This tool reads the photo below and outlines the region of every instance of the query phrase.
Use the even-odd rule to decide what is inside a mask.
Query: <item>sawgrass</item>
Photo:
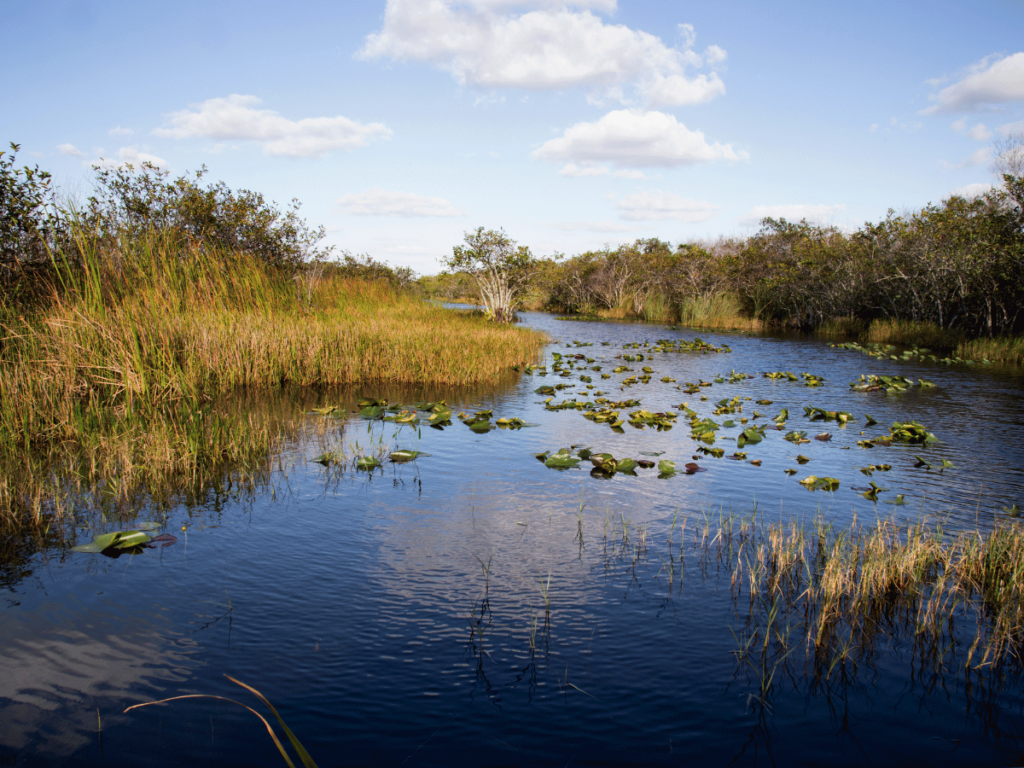
[[[347,279],[313,268],[291,275],[267,267],[250,255],[181,241],[170,233],[152,232],[140,238],[103,241],[79,229],[71,252],[55,254],[56,276],[52,300],[31,315],[20,314],[0,330],[0,520],[28,514],[39,518],[62,484],[130,488],[168,485],[213,474],[233,464],[253,465],[268,454],[281,430],[258,414],[230,414],[212,403],[240,388],[279,388],[283,385],[392,384],[455,387],[497,382],[515,365],[533,359],[546,337],[528,329],[496,324],[428,304],[385,283]]]

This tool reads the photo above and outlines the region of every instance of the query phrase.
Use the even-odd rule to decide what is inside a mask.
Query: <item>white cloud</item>
[[[959,81],[945,88],[931,98],[937,102],[927,109],[923,110],[921,114],[935,114],[941,112],[969,112],[1009,102],[1024,101],[1024,51],[1001,58],[988,57],[970,67],[970,74]]]
[[[686,222],[703,222],[715,217],[722,208],[707,203],[691,200],[667,192],[654,190],[636,193],[620,199],[615,203],[621,218],[630,221],[676,220]]]
[[[981,196],[995,188],[993,184],[989,183],[979,183],[970,184],[951,190],[946,199],[955,195],[969,199]]]
[[[951,124],[952,129],[958,133],[965,133],[973,139],[980,141],[987,141],[992,138],[992,133],[984,124],[978,123],[969,129],[967,126],[967,120],[965,116]]]
[[[165,171],[169,166],[167,161],[159,157],[144,151],[134,145],[120,148],[117,152],[117,159],[106,157],[104,150],[100,149],[96,151],[99,156],[96,160],[83,162],[88,167],[114,168],[129,164],[139,168],[145,161]]]
[[[123,128],[119,125],[109,130],[107,134],[114,136],[128,136],[134,134],[134,130],[130,128]]]
[[[970,155],[959,163],[950,163],[944,160],[940,162],[940,166],[947,170],[956,170],[983,165],[989,162],[992,158],[992,152],[990,147],[983,147],[976,150]]]
[[[57,150],[62,154],[77,157],[81,157],[86,154],[70,143],[65,143],[57,146]]]
[[[341,116],[309,118],[292,121],[271,110],[256,108],[262,101],[255,96],[234,94],[224,98],[213,98],[168,115],[169,127],[156,128],[152,133],[162,137],[179,139],[199,136],[219,140],[247,140],[259,144],[265,154],[275,156],[306,157],[318,157],[335,150],[350,150],[365,146],[375,139],[389,138],[393,132],[381,123],[361,124]]]
[[[642,171],[636,170],[619,170],[613,174],[615,178],[636,179],[646,179],[647,177]]]
[[[377,188],[373,188],[363,192],[346,195],[334,201],[341,212],[358,216],[421,217],[456,217],[466,215],[465,211],[457,210],[453,204],[444,198],[421,196],[413,193],[393,191]]]
[[[581,167],[573,163],[569,163],[560,168],[559,175],[574,177],[582,177],[610,175],[610,168],[603,166],[598,166],[591,164],[585,164]]]
[[[826,205],[822,204],[781,204],[783,205],[756,206],[738,220],[739,224],[745,226],[758,226],[763,218],[785,219],[791,222],[798,222],[805,219],[810,222],[818,224],[828,224],[840,211],[845,210],[845,204]]]
[[[712,65],[725,61],[727,57],[727,51],[716,45],[709,45],[705,51],[704,58],[707,64]]]
[[[520,88],[532,90],[560,90],[582,86],[604,99],[627,100],[624,87],[631,86],[648,105],[702,103],[725,93],[724,84],[716,73],[688,76],[687,68],[722,62],[727,54],[718,46],[709,46],[705,58],[692,49],[695,38],[691,25],[680,25],[684,40],[684,48],[669,47],[654,35],[617,24],[607,24],[589,10],[609,12],[615,9],[615,2],[542,2],[427,0],[388,0],[381,30],[368,36],[357,56],[367,60],[384,58],[428,63],[450,73],[459,84],[485,88]]]
[[[1013,133],[1024,132],[1024,121],[1018,121],[1016,122],[1002,125],[997,129],[1000,134],[1007,137]]]
[[[607,162],[622,167],[632,168],[653,167],[673,167],[722,159],[735,161],[748,158],[748,153],[734,151],[731,145],[707,144],[703,132],[690,130],[673,116],[661,112],[619,110],[610,112],[594,123],[579,123],[567,129],[562,137],[549,140],[532,153],[532,157],[554,163],[567,162],[586,165]]]

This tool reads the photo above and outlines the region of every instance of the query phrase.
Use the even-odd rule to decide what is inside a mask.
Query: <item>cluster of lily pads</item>
[[[595,452],[590,447],[582,448],[574,446],[569,448],[563,448],[553,453],[549,451],[534,455],[538,460],[544,463],[546,467],[558,470],[565,470],[576,468],[581,462],[588,461],[592,464],[591,476],[609,478],[617,474],[637,476],[636,469],[652,469],[657,466],[659,478],[665,479],[679,473],[694,474],[706,470],[693,462],[685,464],[682,470],[677,469],[675,462],[665,459],[656,462],[650,459],[635,459],[630,457],[616,458],[611,453]],[[649,453],[650,456],[657,456],[661,453]]]
[[[862,345],[856,342],[832,343],[830,347],[856,351],[880,359],[887,359],[895,361],[925,361],[943,364],[959,364],[972,365],[979,363],[987,365],[992,363],[986,359],[978,361],[956,357],[939,357],[926,348],[919,348],[915,346],[898,355],[895,354],[896,346],[891,344],[885,345],[877,343]]]
[[[700,415],[685,402],[671,410],[654,411],[642,407],[640,398],[614,400],[592,384],[599,374],[603,381],[620,374],[620,388],[650,381],[656,374],[653,366],[656,355],[674,352],[706,354],[732,351],[727,346],[715,347],[699,339],[662,341],[626,343],[613,364],[586,349],[595,343],[574,341],[562,351],[552,352],[550,365],[525,363],[515,368],[528,374],[578,380],[539,385],[533,392],[544,397],[545,411],[576,411],[593,423],[606,425],[613,431],[622,434],[627,426],[665,431],[674,427],[682,410],[688,420],[692,439],[698,443],[693,459],[700,455],[744,461],[759,467],[762,460],[749,457],[745,449],[765,441],[768,430],[786,431],[791,412],[784,406],[774,417],[749,407],[752,397],[723,397],[714,403],[710,416]],[[635,475],[638,471],[656,466],[650,459],[614,456],[575,446],[535,455],[551,469],[569,469],[589,460],[593,476]],[[444,403],[419,403],[403,407],[368,398],[360,402],[359,416],[405,424],[423,423],[440,428],[451,424],[452,413]],[[864,449],[896,443],[928,444],[937,438],[916,421],[895,422],[886,435],[865,438],[857,442]],[[500,428],[516,430],[530,425],[517,418],[495,418],[491,410],[481,410],[471,414],[459,413],[457,419],[475,432],[483,433]],[[923,379],[916,383],[903,377],[864,375],[850,386],[857,391],[902,391],[913,386],[928,387],[932,383]],[[704,391],[715,384],[746,382],[756,375],[733,369],[730,373],[679,385],[676,389],[708,399]],[[811,422],[832,422],[842,428],[859,420],[849,412],[804,405],[804,417]],[[824,376],[780,370],[760,373],[761,377],[817,388],[825,384]],[[831,441],[832,432],[809,435],[805,430],[789,429],[783,438],[796,445]],[[838,479],[811,475],[799,482],[805,489],[835,491],[839,486]],[[735,441],[736,450],[728,454],[725,448],[715,446],[720,430],[738,428],[738,432],[720,439]],[[942,470],[953,466],[945,459],[929,462],[917,457],[917,467]],[[874,484],[857,490],[873,502],[885,489]],[[860,469],[865,475],[892,470],[890,464],[874,463]],[[674,462],[659,460],[659,476],[666,477],[676,472]],[[392,453],[392,461],[422,455],[413,451]],[[878,423],[870,414],[864,414],[863,421],[868,427]],[[681,471],[691,473],[703,470],[694,462]],[[756,406],[771,406],[771,399],[754,400]],[[572,390],[584,384],[587,391],[573,396]],[[802,455],[796,457],[797,464],[805,464],[811,460]],[[367,457],[360,461],[380,463],[378,458]],[[662,383],[675,382],[670,376],[663,376]],[[795,474],[797,469],[785,469],[786,474]]]
[[[866,392],[882,391],[889,392],[903,392],[915,386],[912,380],[902,376],[872,375],[861,375],[858,380],[850,383],[850,387],[855,391]],[[935,386],[931,381],[921,378],[916,386],[924,388],[931,388]]]
[[[818,387],[823,385],[825,380],[824,377],[806,372],[801,373],[799,376],[789,371],[778,371],[774,372],[763,372],[763,377],[775,380],[782,380],[796,382],[801,382],[808,387]]]

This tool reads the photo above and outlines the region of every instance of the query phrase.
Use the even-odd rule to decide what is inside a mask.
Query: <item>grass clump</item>
[[[1024,661],[1024,530],[1017,524],[999,525],[987,533],[968,531],[953,534],[919,524],[902,527],[891,521],[837,528],[818,520],[812,527],[795,522],[761,526],[752,519],[722,521],[717,528],[706,523],[700,543],[703,555],[730,567],[733,597],[739,606],[746,598],[748,614],[738,656],[761,672],[765,685],[791,654],[803,646],[816,679],[828,679],[837,669],[870,661],[879,641],[896,631],[910,633],[918,660],[941,669],[950,666],[975,671],[1007,665],[1018,670]]]
[[[274,426],[257,414],[233,413],[213,405],[222,396],[240,388],[381,383],[460,386],[496,381],[514,365],[533,358],[544,337],[536,332],[468,317],[429,305],[387,283],[348,278],[322,264],[287,271],[249,254],[185,239],[168,231],[154,231],[111,239],[78,227],[68,249],[55,253],[51,300],[5,324],[0,341],[0,514],[10,517],[12,510],[40,509],[57,484],[77,478],[86,484],[159,485],[162,478],[196,478],[234,463],[253,464],[266,455],[279,435]]]

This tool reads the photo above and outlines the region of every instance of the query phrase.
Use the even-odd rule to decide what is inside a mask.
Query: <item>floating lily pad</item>
[[[820,490],[833,491],[837,490],[840,484],[839,480],[829,477],[819,477],[812,475],[800,481],[800,484],[812,491]]]
[[[389,456],[389,461],[397,463],[402,463],[412,461],[420,457],[426,457],[431,455],[429,454],[414,450],[398,450],[390,453]]]
[[[100,553],[108,549],[123,550],[138,547],[151,541],[151,537],[142,530],[130,530],[109,533],[96,536],[91,543],[75,546],[72,551],[88,553]]]

